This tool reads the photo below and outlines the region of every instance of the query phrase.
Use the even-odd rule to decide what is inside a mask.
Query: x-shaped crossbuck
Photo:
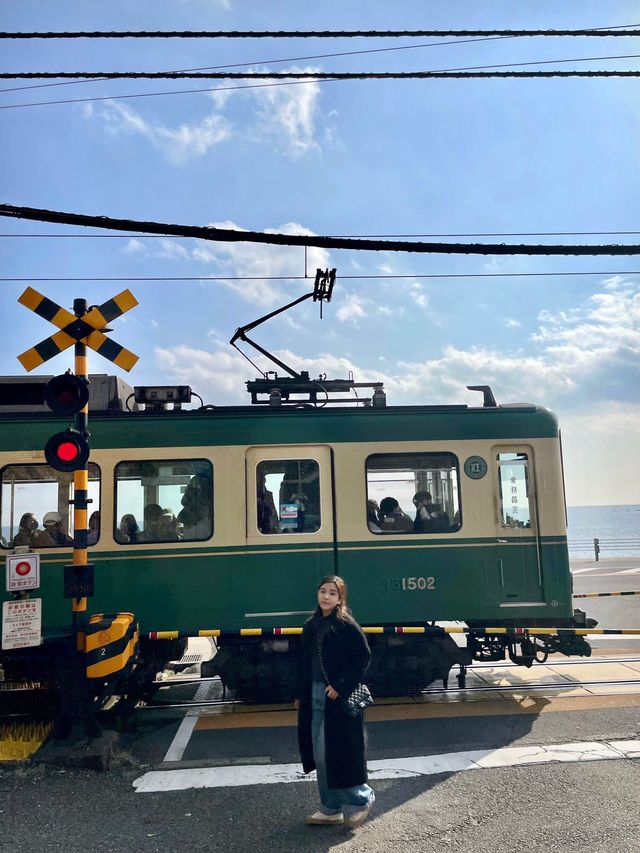
[[[111,321],[137,305],[138,301],[128,289],[99,306],[94,307],[83,316],[78,317],[29,286],[17,301],[23,305],[51,322],[60,330],[18,356],[18,360],[27,371],[31,371],[49,359],[76,343],[81,342],[128,372],[138,360],[138,356],[107,337],[103,331]]]

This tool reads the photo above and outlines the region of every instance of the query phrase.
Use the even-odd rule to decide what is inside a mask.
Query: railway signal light
[[[47,406],[55,413],[61,415],[70,415],[78,413],[87,405],[89,398],[89,390],[87,381],[82,377],[70,373],[66,373],[51,379],[46,385],[44,395]]]
[[[81,433],[74,429],[69,428],[52,436],[46,443],[44,452],[47,463],[57,471],[66,472],[73,472],[84,468],[88,460],[90,450],[87,440]]]

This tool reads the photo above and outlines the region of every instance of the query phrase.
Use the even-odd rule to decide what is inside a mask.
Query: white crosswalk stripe
[[[566,743],[551,745],[535,745],[390,759],[368,761],[369,776],[370,780],[405,778],[511,766],[541,764],[552,762],[572,762],[640,758],[640,740]],[[315,781],[315,773],[304,775],[299,764],[282,764],[278,765],[251,765],[150,771],[134,781],[133,785],[138,793],[163,792],[201,788],[233,787],[311,781]]]

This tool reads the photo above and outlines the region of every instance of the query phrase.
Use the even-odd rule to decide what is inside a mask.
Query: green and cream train
[[[175,656],[176,637],[215,636],[217,652],[208,668],[241,696],[291,696],[299,629],[315,607],[315,589],[322,576],[338,573],[347,580],[353,614],[368,629],[373,656],[369,679],[378,694],[414,691],[475,660],[510,658],[526,665],[547,651],[589,654],[589,645],[570,631],[534,639],[525,630],[536,626],[585,627],[584,614],[573,610],[566,532],[561,448],[556,418],[548,410],[529,404],[497,405],[486,387],[483,406],[387,406],[381,387],[360,406],[300,403],[273,389],[264,405],[187,408],[171,403],[190,389],[135,389],[136,404],[129,410],[130,389],[114,377],[94,376],[91,383],[89,490],[89,557],[95,565],[95,596],[89,599],[89,613],[132,612],[141,629],[139,679],[151,679],[164,660]],[[40,588],[31,594],[42,600],[42,645],[0,651],[5,677],[38,677],[50,664],[47,651],[71,631],[70,601],[63,597],[63,568],[71,556],[73,476],[48,467],[42,452],[48,438],[67,425],[40,403],[47,377],[0,380],[0,519],[4,554],[30,550],[40,553]]]

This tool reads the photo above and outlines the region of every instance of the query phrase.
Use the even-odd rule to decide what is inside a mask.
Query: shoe
[[[342,812],[331,814],[326,814],[320,811],[318,811],[313,814],[308,816],[305,821],[309,825],[340,825],[344,823],[344,817]]]
[[[351,814],[344,818],[344,824],[351,828],[356,828],[362,825],[368,817],[371,810],[371,804],[364,808]]]

